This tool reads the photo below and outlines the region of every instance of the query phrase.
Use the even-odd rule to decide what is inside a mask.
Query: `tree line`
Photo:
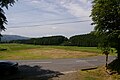
[[[100,38],[92,34],[83,34],[81,35],[77,35],[73,36],[68,39],[67,37],[63,36],[53,36],[45,37],[37,38],[33,38],[25,40],[16,40],[10,41],[10,43],[14,43],[27,44],[42,45],[56,45],[71,46],[76,46],[91,47],[96,47],[98,44],[100,40]]]
[[[66,37],[62,36],[50,36],[48,37],[34,38],[29,39],[25,40],[14,40],[9,42],[11,43],[15,43],[28,44],[42,45],[59,45],[63,43],[65,43],[63,42],[68,40]]]
[[[67,45],[72,46],[76,46],[89,47],[96,47],[97,46],[99,42],[99,38],[96,36],[92,34],[84,34],[82,35],[77,35],[70,37],[68,41],[66,41],[68,42],[64,44]]]

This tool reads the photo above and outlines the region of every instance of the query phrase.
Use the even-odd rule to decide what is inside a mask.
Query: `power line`
[[[30,27],[36,27],[48,25],[58,25],[63,24],[74,23],[87,22],[92,21],[90,20],[84,20],[80,21],[75,21],[67,22],[63,22],[55,23],[47,24],[39,25],[41,24],[35,25],[31,25],[21,26],[17,26],[7,27],[10,28],[17,28]]]
[[[36,9],[29,9],[20,11],[20,10],[13,13],[18,13],[19,14],[28,12],[37,10],[39,9],[34,8]]]
[[[61,19],[51,19],[39,21],[36,21],[40,23],[40,22],[44,22],[49,21],[50,22],[55,21],[68,20],[77,19],[87,17],[89,16],[82,16],[80,17],[73,17]],[[28,23],[33,23],[33,21],[31,22],[32,21],[28,22],[20,22],[18,23],[17,24]],[[16,24],[16,23],[11,23],[12,24]]]

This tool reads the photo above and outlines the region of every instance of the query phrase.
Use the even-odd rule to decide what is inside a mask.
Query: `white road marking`
[[[79,71],[64,71],[66,72],[62,72],[60,73],[66,74],[78,72]]]
[[[78,60],[75,62],[87,62],[84,60]]]
[[[91,60],[85,60],[88,61],[99,61],[97,59],[93,59]]]
[[[75,62],[81,62],[92,61],[99,61],[97,59],[93,59],[91,60],[78,60]]]

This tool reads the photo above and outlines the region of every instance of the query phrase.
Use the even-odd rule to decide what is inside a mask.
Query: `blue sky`
[[[59,35],[63,35],[67,37],[69,37],[75,35],[84,34],[88,33],[92,31],[94,27],[90,25],[91,23],[91,21],[90,17],[89,17],[91,10],[91,0],[18,0],[13,7],[9,7],[9,9],[7,10],[5,9],[6,14],[8,21],[8,25],[5,25],[7,29],[6,31],[2,32],[2,34],[17,35],[19,35],[29,37],[39,37],[48,36]],[[90,21],[81,22],[77,22],[75,21],[83,21],[86,20],[90,20]],[[69,23],[72,22],[73,22],[73,23]],[[57,24],[60,23],[62,24]]]

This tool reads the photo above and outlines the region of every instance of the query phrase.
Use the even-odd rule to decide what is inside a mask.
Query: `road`
[[[95,57],[82,58],[78,59],[55,59],[39,60],[10,60],[13,61],[18,62],[19,66],[19,69],[17,73],[13,75],[12,75],[5,77],[7,76],[0,76],[0,80],[53,80],[50,78],[56,78],[54,77],[60,78],[58,77],[64,75],[69,75],[71,72],[71,76],[67,77],[68,78],[72,77],[71,78],[71,80],[73,80],[72,78],[74,78],[72,74],[73,74],[79,70],[84,69],[91,68],[103,65],[105,65],[105,56],[97,56]],[[112,56],[109,57],[109,62],[110,62],[114,59],[116,58]],[[65,79],[67,80],[69,79]],[[73,79],[75,80],[77,79]]]
[[[21,65],[28,65],[32,67],[34,66],[38,66],[42,68],[40,69],[48,69],[53,71],[66,72],[76,71],[82,69],[91,68],[103,65],[105,65],[105,56],[97,56],[95,57],[82,58],[78,59],[54,59],[40,60],[17,60],[17,61],[21,67]],[[114,59],[116,58],[113,56],[109,56],[109,61],[107,62],[110,62]]]

